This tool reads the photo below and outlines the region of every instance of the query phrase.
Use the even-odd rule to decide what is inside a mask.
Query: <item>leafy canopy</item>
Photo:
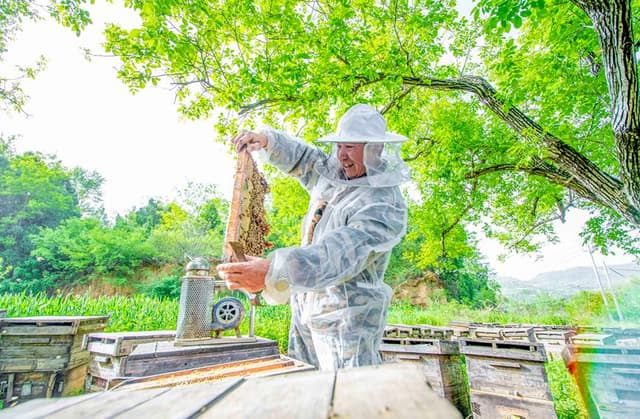
[[[623,51],[621,63],[606,60],[624,47],[600,28],[619,17],[620,27],[632,28],[635,7],[608,3],[481,0],[473,11],[474,20],[458,14],[454,1],[399,1],[380,2],[331,0],[315,2],[274,0],[267,1],[181,2],[169,0],[140,0],[126,4],[140,14],[142,24],[128,31],[115,24],[108,27],[106,48],[123,60],[118,73],[134,92],[150,84],[171,84],[184,114],[193,118],[217,115],[221,133],[228,134],[237,128],[239,114],[247,125],[259,119],[310,140],[333,129],[338,115],[355,102],[369,102],[384,112],[390,128],[412,138],[403,151],[414,172],[416,203],[425,214],[415,232],[441,240],[426,242],[422,254],[428,264],[466,252],[455,242],[474,244],[467,227],[474,225],[517,250],[536,250],[538,239],[554,240],[552,221],[564,219],[568,208],[582,207],[604,222],[588,224],[585,240],[596,240],[605,253],[613,243],[637,254],[637,229],[640,224],[640,202],[637,124],[626,129],[610,122],[624,118],[625,107],[614,98],[637,97],[637,88],[621,93],[615,69],[635,69],[635,55]]]
[[[20,31],[25,20],[37,21],[47,16],[54,18],[60,24],[71,29],[78,35],[91,21],[88,11],[82,7],[88,2],[84,0],[49,0],[45,2],[38,2],[31,0],[2,0],[0,4],[0,63],[4,62],[4,56],[11,42]],[[0,111],[19,111],[25,113],[24,107],[29,95],[21,88],[21,81],[27,78],[33,79],[45,66],[46,60],[42,55],[37,62],[27,67],[18,66],[7,74],[0,74]],[[91,4],[95,0],[90,0]]]

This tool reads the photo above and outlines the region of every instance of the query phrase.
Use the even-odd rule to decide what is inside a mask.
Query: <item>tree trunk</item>
[[[633,32],[630,1],[620,0],[586,0],[573,0],[575,4],[587,14],[593,23],[602,51],[603,65],[611,100],[612,128],[615,137],[617,157],[620,164],[619,175],[623,185],[622,191],[627,197],[631,206],[640,209],[640,123],[637,65],[634,50]]]

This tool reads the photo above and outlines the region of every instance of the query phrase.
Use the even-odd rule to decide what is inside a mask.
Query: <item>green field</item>
[[[110,315],[109,325],[106,331],[172,330],[176,328],[178,313],[178,301],[169,299],[156,299],[139,295],[129,297],[115,296],[94,298],[87,296],[61,296],[49,297],[42,295],[31,296],[23,294],[0,294],[0,306],[8,309],[7,315],[11,317],[61,315]],[[540,309],[540,314],[535,307],[512,307],[508,310],[474,310],[457,303],[434,303],[427,309],[420,308],[401,302],[391,304],[388,323],[445,325],[452,320],[466,320],[480,322],[505,323],[561,323],[566,315],[566,310]],[[547,363],[547,371],[557,413],[560,418],[586,417],[576,386],[561,360]],[[290,312],[288,304],[279,306],[262,306],[257,309],[255,331],[257,335],[278,341],[281,351],[286,351]],[[248,329],[248,315],[240,328],[246,333]]]

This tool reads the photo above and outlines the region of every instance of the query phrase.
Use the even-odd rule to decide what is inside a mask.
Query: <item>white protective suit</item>
[[[406,231],[407,209],[398,184],[409,179],[409,171],[399,155],[399,143],[365,144],[364,161],[368,175],[352,180],[346,179],[336,156],[337,145],[330,155],[300,140],[278,131],[267,129],[268,145],[262,156],[284,172],[296,177],[310,195],[309,209],[303,223],[303,246],[278,249],[269,254],[271,264],[265,280],[266,286],[263,296],[268,303],[284,303],[290,299],[292,317],[289,338],[289,355],[325,370],[379,364],[381,360],[378,351],[386,322],[386,315],[392,292],[383,279],[393,247],[398,244]],[[305,243],[305,236],[319,203],[325,201],[326,206],[316,226],[310,243]]]

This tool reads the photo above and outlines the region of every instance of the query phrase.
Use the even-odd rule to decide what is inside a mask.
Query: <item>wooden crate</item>
[[[628,418],[637,417],[640,410],[640,346],[635,347],[611,345],[568,345],[563,353],[563,357],[569,370],[575,378],[588,411],[591,418]]]
[[[316,369],[312,365],[281,355],[274,355],[266,357],[214,365],[138,378],[128,379],[112,389],[117,391],[128,390],[136,390],[163,387],[181,386],[190,384],[217,381],[235,377],[258,377],[284,373],[297,372]]]
[[[166,341],[175,339],[176,331],[142,331],[122,332],[100,333],[92,333],[87,335],[83,347],[92,353],[114,356],[120,356],[129,355],[137,345],[149,342]]]
[[[576,340],[572,339],[572,344],[587,345],[593,344],[606,345],[640,346],[640,328],[609,327],[589,326],[578,326],[577,331]]]
[[[75,335],[89,333],[102,330],[108,325],[109,316],[36,316],[32,317],[26,317],[4,318],[0,320],[0,332],[3,336],[20,335],[34,336],[35,335],[41,336],[66,335]]]
[[[546,353],[543,345],[539,343],[510,341],[464,339],[460,341],[460,349],[465,358],[470,389],[471,406],[474,417],[479,418],[513,417],[526,418],[556,418],[555,411],[545,369]]]
[[[83,347],[83,338],[86,333],[102,331],[108,322],[109,316],[47,316],[43,317],[6,318],[0,319],[0,380],[4,389],[3,395],[5,403],[12,403],[23,398],[50,397],[77,393],[84,389],[90,355]]]
[[[616,328],[614,329],[604,329],[604,331],[608,332],[614,335],[616,342],[615,344],[619,346],[640,346],[640,328]]]
[[[0,399],[8,406],[31,399],[76,395],[84,390],[87,378],[87,364],[77,366],[73,368],[61,371],[40,371],[22,372],[0,373]]]
[[[84,334],[101,331],[108,325],[109,316],[79,316],[75,317],[67,316],[48,316],[42,317],[6,318],[0,319],[0,334],[2,338],[0,342],[0,372],[58,371],[77,367],[88,363],[90,355],[83,347]]]
[[[561,359],[562,352],[567,345],[571,343],[571,338],[576,334],[575,330],[571,330],[554,328],[554,329],[541,328],[535,330],[535,336],[536,342],[541,342],[544,346],[548,359],[552,360]]]
[[[469,335],[471,339],[492,340],[519,341],[531,342],[535,341],[534,327],[475,327],[471,326],[469,331]]]
[[[4,374],[0,373],[0,396],[6,405],[10,406],[19,400],[22,401],[39,398],[58,396],[63,392],[60,386],[61,378],[61,374],[56,372],[39,372],[14,372]]]
[[[260,338],[256,338],[255,342],[227,343],[196,346],[177,346],[171,341],[163,341],[138,345],[127,358],[124,371],[126,377],[141,377],[169,372],[177,371],[205,366],[264,357],[279,354],[279,349],[276,341]]]
[[[393,324],[389,324],[385,326],[384,335],[385,338],[411,338],[434,339],[447,340],[451,338],[454,333],[453,329],[428,325],[415,325]]]
[[[612,334],[608,333],[581,333],[575,335],[570,338],[570,343],[577,345],[615,345],[616,341],[616,337]]]
[[[484,323],[465,321],[450,321],[446,326],[453,331],[453,337],[456,338],[470,337],[470,330],[473,328],[486,328],[499,327],[500,325],[496,323]]]
[[[91,356],[89,366],[88,390],[101,390],[109,387],[112,381],[116,380],[118,381],[127,374],[125,370],[126,361],[129,354],[139,345],[145,343],[174,340],[176,335],[175,331],[135,331],[131,332],[93,333],[85,336],[84,347],[89,351]]]
[[[468,416],[471,412],[466,376],[457,341],[446,340],[384,337],[380,347],[380,353],[384,363],[404,362],[418,365],[424,373],[426,380],[434,391],[442,397],[447,399],[461,412],[464,417]]]

